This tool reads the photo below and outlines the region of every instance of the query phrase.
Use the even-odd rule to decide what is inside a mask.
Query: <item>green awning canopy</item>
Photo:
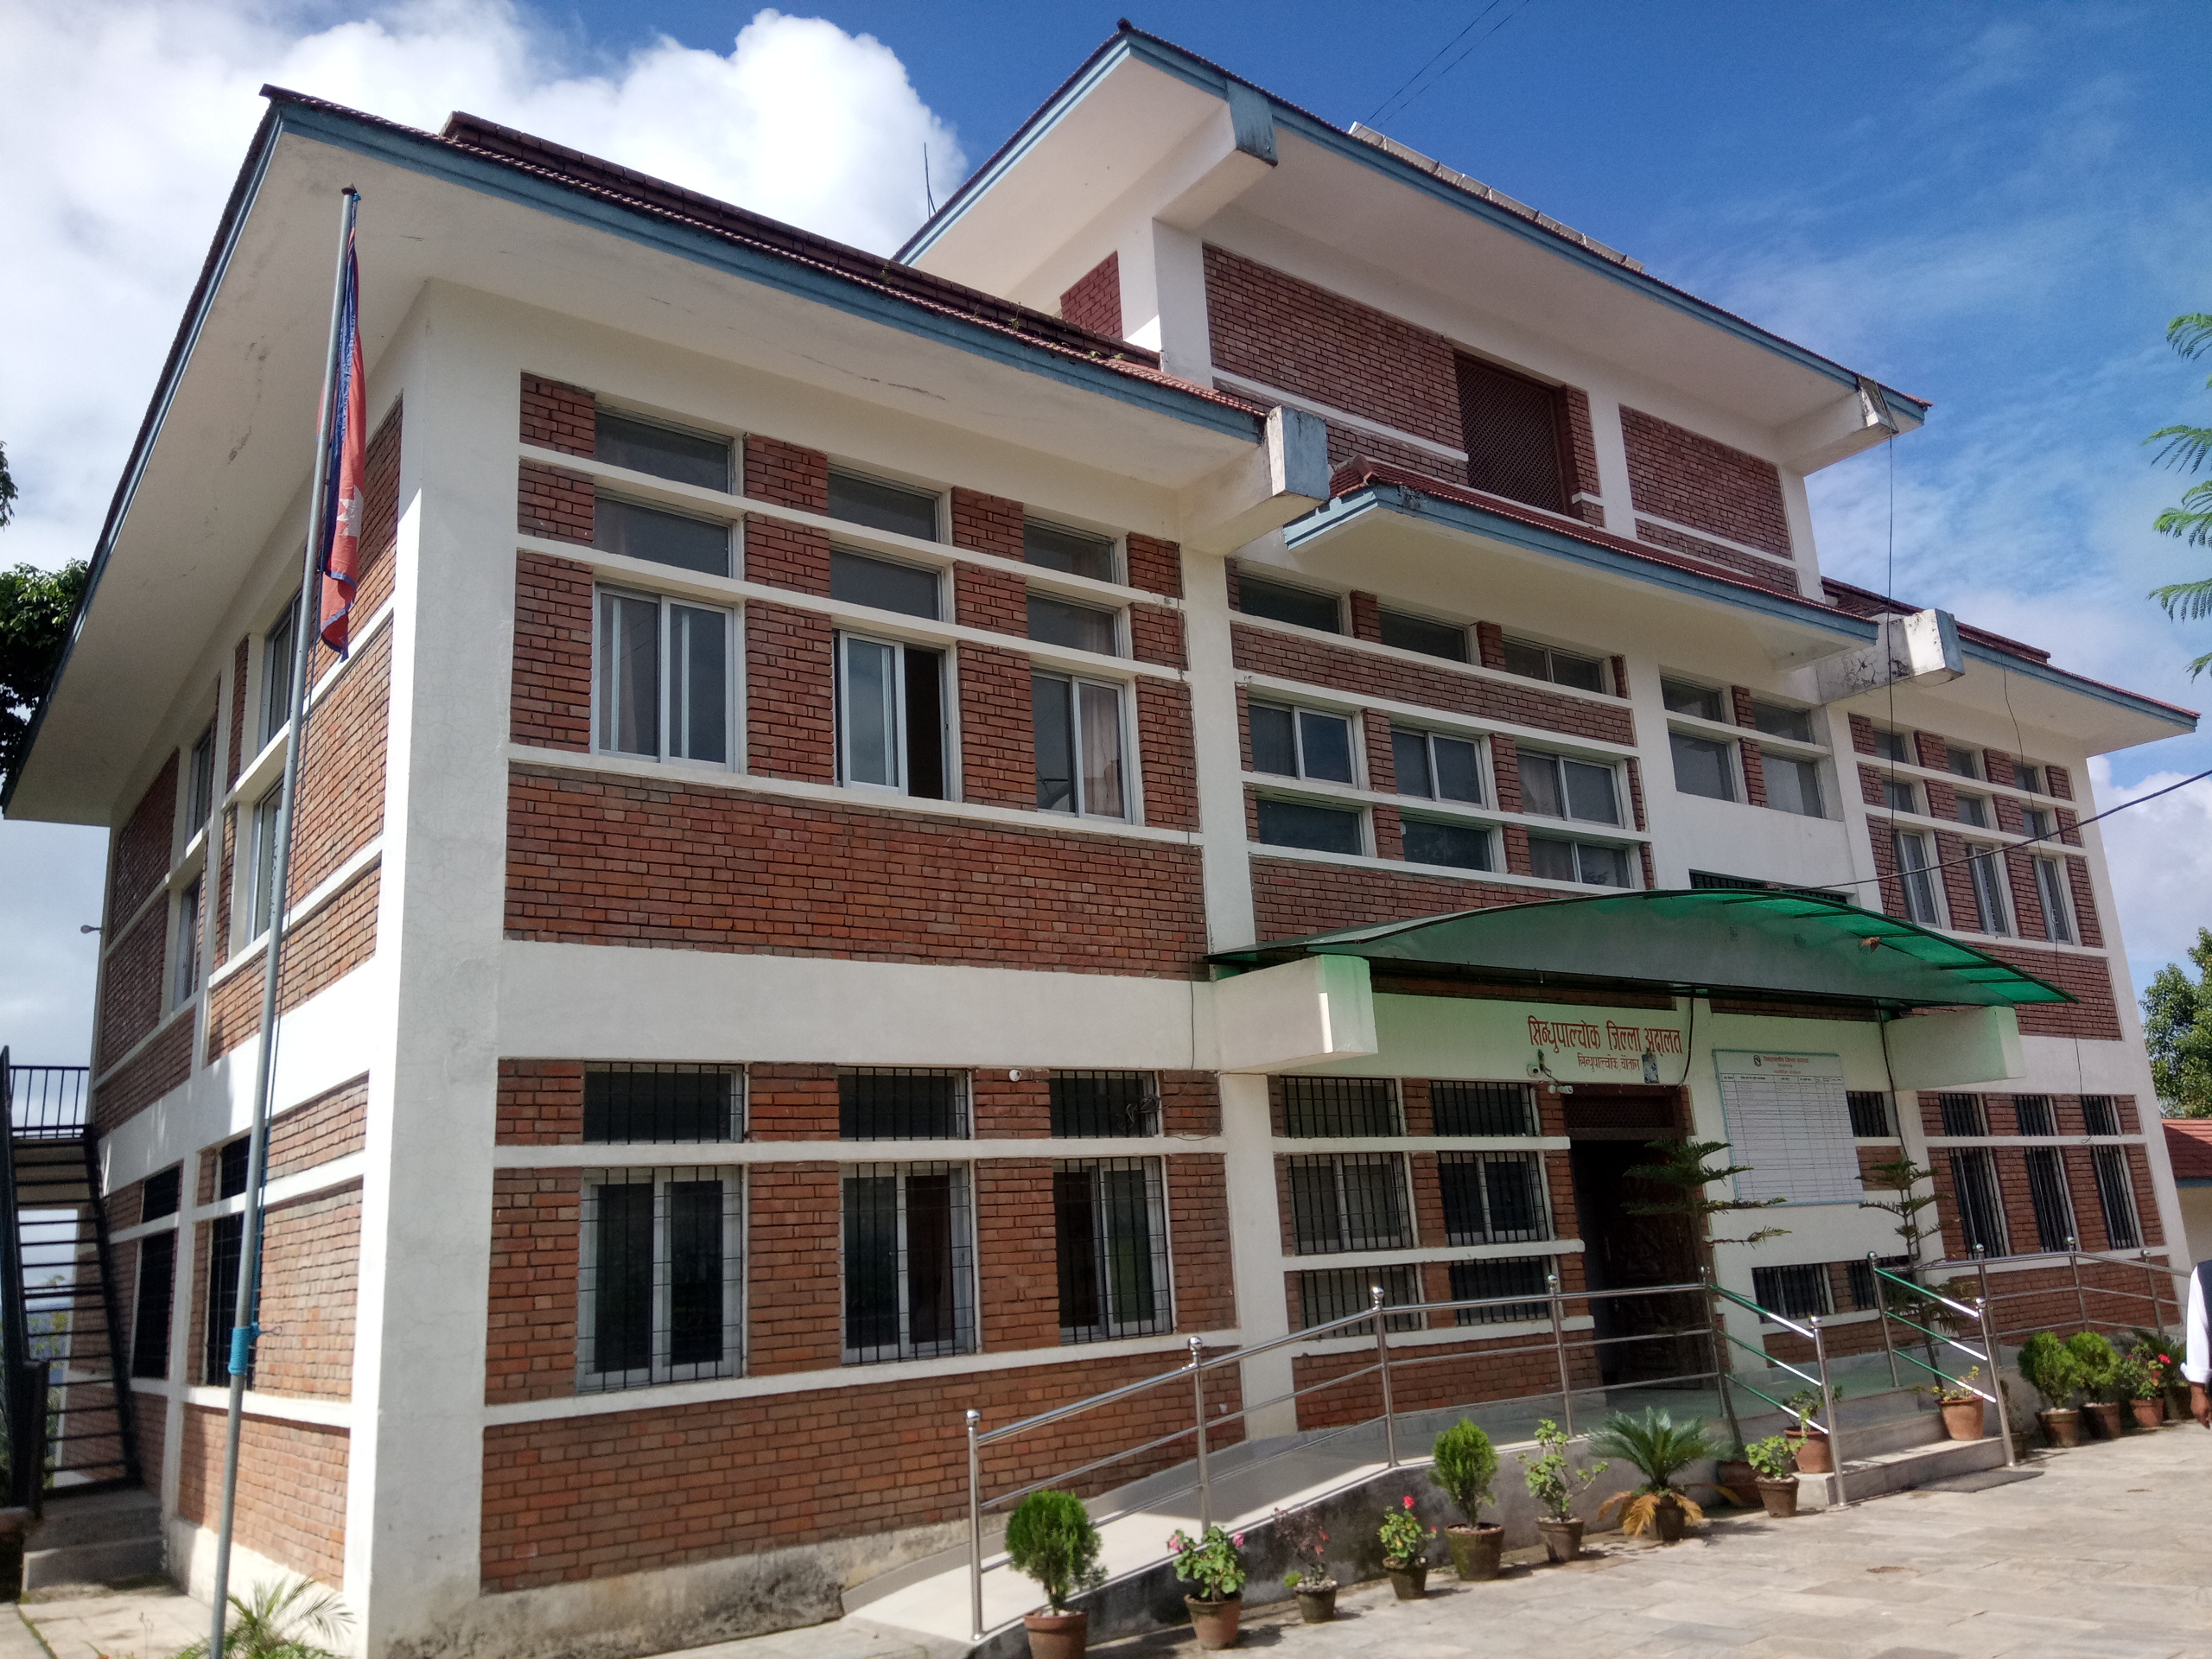
[[[1209,962],[1235,969],[1268,966],[1311,955],[1353,955],[1402,976],[1498,980],[1531,983],[1840,1000],[1891,1007],[2051,1003],[2075,1001],[2069,993],[1964,944],[1831,896],[1783,891],[1660,890],[1466,911],[1267,943],[1211,956]]]

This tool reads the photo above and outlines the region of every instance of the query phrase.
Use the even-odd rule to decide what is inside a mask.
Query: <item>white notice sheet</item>
[[[1735,1178],[1737,1197],[1746,1201],[1781,1198],[1793,1204],[1856,1204],[1864,1196],[1840,1055],[1716,1051],[1714,1056],[1731,1147],[1729,1162],[1752,1166]]]

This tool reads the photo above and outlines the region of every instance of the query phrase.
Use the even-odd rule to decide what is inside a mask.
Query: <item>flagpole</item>
[[[245,1390],[254,1337],[269,1122],[271,1115],[277,1011],[288,909],[292,830],[308,723],[308,668],[318,641],[321,544],[330,486],[327,458],[344,308],[346,268],[360,198],[351,186],[345,188],[334,297],[321,400],[303,574],[294,628],[289,700],[290,733],[274,832],[276,845],[271,876],[253,1110],[235,1308],[228,1363],[229,1393],[209,1656],[219,1659],[224,1650]]]

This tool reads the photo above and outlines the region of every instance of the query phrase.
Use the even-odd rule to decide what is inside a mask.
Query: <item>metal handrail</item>
[[[1871,1251],[1868,1263],[1876,1281],[1876,1309],[1894,1384],[1899,1381],[1895,1365],[1900,1353],[1891,1339],[1889,1324],[1892,1319],[1934,1341],[1942,1342],[1991,1368],[1991,1389],[1984,1391],[1965,1378],[1951,1376],[1933,1363],[1934,1349],[1926,1363],[1908,1353],[1902,1357],[1940,1379],[1953,1390],[1961,1390],[1995,1408],[2007,1468],[2018,1466],[2018,1456],[2011,1427],[2009,1406],[2000,1382],[2000,1349],[1993,1319],[1985,1262],[1976,1262],[1982,1294],[1972,1308],[1879,1266]],[[1980,1351],[1954,1336],[1928,1328],[1891,1310],[1882,1287],[1883,1280],[1902,1287],[1916,1297],[1933,1300],[1977,1323],[1984,1348]]]

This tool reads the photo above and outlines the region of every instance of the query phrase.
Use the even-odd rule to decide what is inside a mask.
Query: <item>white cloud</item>
[[[2101,823],[2115,897],[2123,917],[2130,971],[2139,993],[2162,965],[2183,959],[2201,925],[2212,925],[2202,896],[2212,893],[2212,778],[2152,800],[2144,799],[2203,768],[2153,773],[2132,785],[2114,787],[2108,762],[2098,759],[2089,767],[2099,809],[2107,810],[2126,802],[2145,802]]]
[[[0,265],[0,316],[10,320],[0,429],[22,498],[16,524],[0,537],[0,560],[49,566],[88,555],[182,309],[272,82],[433,130],[456,108],[490,118],[860,246],[887,252],[925,214],[924,146],[940,199],[965,170],[957,137],[924,103],[888,47],[825,22],[761,10],[720,54],[662,38],[621,60],[580,60],[573,41],[549,32],[509,0],[404,0],[332,25],[332,7],[308,0],[0,0],[0,219],[9,238]],[[61,1060],[83,1053],[89,1033],[92,950],[75,927],[98,917],[99,837],[6,823],[0,839],[0,1043],[16,1035],[22,1058]]]

